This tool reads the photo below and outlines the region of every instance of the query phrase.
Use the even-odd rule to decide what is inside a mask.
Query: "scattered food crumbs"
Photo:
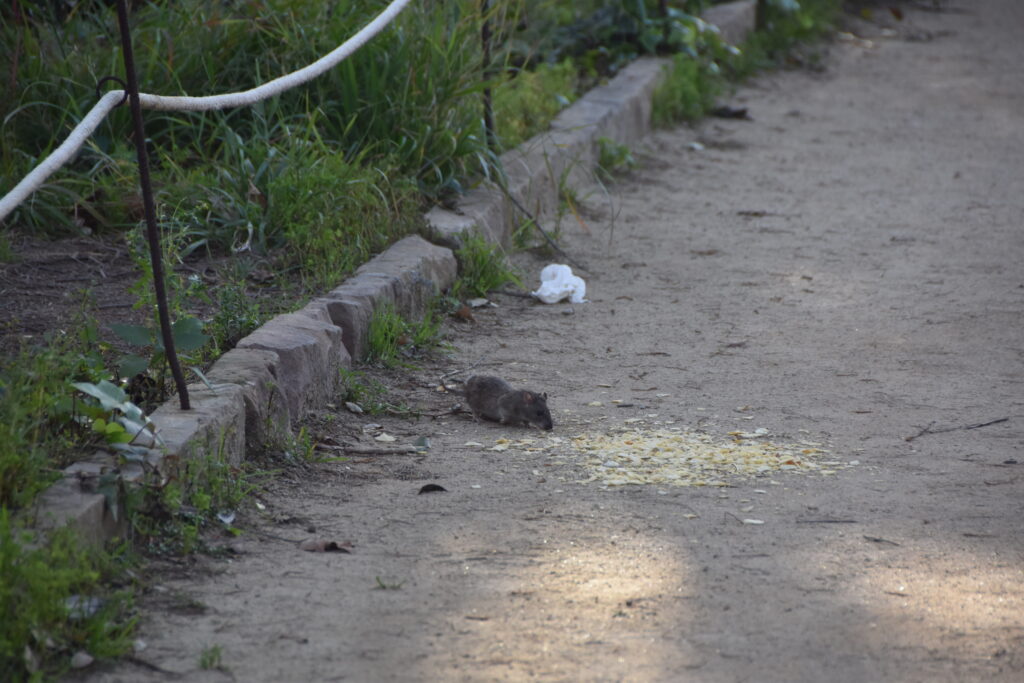
[[[591,476],[587,481],[609,487],[613,486],[653,484],[660,486],[705,486],[728,487],[735,478],[756,476],[779,471],[798,473],[833,473],[844,465],[825,470],[815,459],[827,453],[823,449],[771,442],[763,439],[768,430],[759,429],[749,434],[734,432],[725,440],[703,433],[677,429],[667,430],[632,427],[608,434],[582,434],[573,439],[573,448],[588,457],[584,464]],[[755,489],[756,493],[766,493],[764,489]],[[779,485],[775,480],[769,480],[771,485]]]
[[[475,489],[481,489],[482,487],[482,486],[478,484],[477,484],[470,485],[470,488]]]
[[[692,513],[687,513],[682,516],[686,519],[694,519],[699,518],[699,515]]]
[[[587,404],[588,406],[593,407],[600,407],[604,404],[600,401],[592,401]]]
[[[764,520],[752,519],[743,519],[742,522],[744,524],[755,525],[759,525],[764,524]]]
[[[472,441],[469,441],[464,444],[464,446],[469,447],[474,447],[481,448],[485,445],[479,442]]]
[[[382,442],[392,442],[396,441],[396,437],[393,436],[386,433],[381,433],[375,437],[374,436],[375,440]]]

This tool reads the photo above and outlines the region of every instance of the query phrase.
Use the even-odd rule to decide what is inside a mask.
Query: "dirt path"
[[[476,423],[468,418],[377,421],[402,442],[428,435],[432,449],[424,456],[368,457],[319,467],[314,481],[282,482],[267,502],[279,522],[236,542],[241,555],[220,572],[163,577],[143,621],[140,659],[198,681],[582,680],[623,681],[1018,681],[1024,679],[1024,201],[1024,40],[1024,7],[1014,0],[942,3],[964,12],[908,11],[895,36],[836,42],[822,72],[798,71],[763,75],[730,101],[749,108],[754,121],[714,120],[651,137],[640,168],[613,188],[614,208],[598,193],[585,201],[592,237],[566,224],[568,247],[590,265],[588,304],[545,306],[503,296],[472,325],[452,325],[453,363],[423,368],[401,390],[410,404],[440,411],[453,401],[431,389],[441,371],[470,365],[549,392],[557,428],[550,434]],[[730,432],[770,431],[745,443],[823,444],[828,453],[802,457],[835,474],[771,472],[752,478],[724,477],[730,487],[610,486],[589,482],[592,456],[571,449],[572,436],[616,433],[618,427],[650,432],[691,429],[727,445]],[[354,543],[352,554],[308,554],[277,538],[305,538],[313,526],[318,537]],[[92,678],[107,681],[165,680],[168,676],[129,662]],[[224,669],[199,670],[200,652],[220,645]],[[425,483],[440,483],[448,493],[416,495]],[[515,440],[506,450],[489,450],[502,436]],[[523,261],[534,275],[543,263]]]

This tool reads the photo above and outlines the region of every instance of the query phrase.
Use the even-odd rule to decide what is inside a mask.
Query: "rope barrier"
[[[164,111],[209,111],[249,105],[273,97],[316,78],[334,67],[361,47],[384,28],[408,5],[411,0],[395,0],[360,31],[334,50],[310,65],[246,91],[201,97],[179,96],[165,96],[139,93],[141,108]],[[105,94],[71,132],[62,144],[28,174],[0,200],[0,221],[4,220],[12,211],[41,186],[56,171],[72,159],[87,139],[114,108],[125,100],[124,90],[114,90]]]

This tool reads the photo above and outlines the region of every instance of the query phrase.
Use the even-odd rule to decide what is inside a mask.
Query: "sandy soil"
[[[1024,681],[1024,324],[1024,140],[1023,7],[1013,0],[944,3],[945,13],[910,8],[892,31],[858,22],[862,37],[830,44],[823,71],[799,70],[763,75],[727,100],[749,108],[753,121],[709,119],[697,127],[657,133],[642,146],[640,168],[584,201],[589,237],[574,221],[564,224],[569,251],[588,265],[589,304],[545,306],[502,295],[471,324],[450,324],[453,357],[402,375],[385,375],[395,396],[427,412],[440,413],[458,399],[435,391],[440,374],[470,367],[547,391],[557,426],[549,433],[476,422],[464,415],[417,420],[320,415],[319,435],[341,443],[376,421],[401,444],[426,435],[432,446],[424,455],[366,456],[281,477],[266,497],[266,519],[237,541],[235,559],[160,571],[145,602],[138,659],[93,673],[91,680],[301,681],[560,680],[615,681]],[[624,428],[691,429],[728,444],[730,432],[766,429],[777,444],[822,443],[834,474],[779,472],[724,478],[730,486],[601,486],[571,438]],[[312,536],[354,544],[350,554],[301,552],[292,541]],[[200,670],[200,654],[219,645],[222,668]],[[520,256],[532,282],[544,262]],[[430,482],[448,492],[417,495]]]

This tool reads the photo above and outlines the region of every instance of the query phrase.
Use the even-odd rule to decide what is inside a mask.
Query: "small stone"
[[[71,657],[70,664],[73,669],[82,669],[91,665],[94,661],[94,659],[91,655],[84,651],[78,651]]]

